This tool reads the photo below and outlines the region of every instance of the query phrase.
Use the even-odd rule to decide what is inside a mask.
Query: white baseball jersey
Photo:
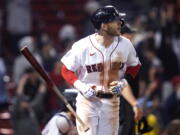
[[[107,90],[110,82],[121,79],[124,75],[125,65],[128,66],[133,66],[138,65],[139,61],[138,57],[136,57],[136,53],[134,48],[130,41],[127,38],[123,37],[115,37],[115,38],[112,44],[107,48],[97,42],[95,38],[95,34],[93,34],[80,40],[74,43],[71,50],[67,52],[67,53],[61,60],[64,65],[70,70],[76,72],[79,79],[80,80],[85,83],[91,85],[102,86],[102,90]]]
[[[108,93],[109,84],[110,82],[120,80],[124,75],[127,66],[135,66],[139,64],[139,60],[136,56],[136,52],[131,42],[127,38],[123,37],[115,37],[111,45],[107,48],[99,43],[97,41],[95,37],[97,33],[95,33],[78,41],[74,43],[71,49],[65,54],[61,60],[64,65],[70,70],[75,72],[77,75],[79,80],[86,84],[91,86],[95,86],[99,89],[103,90]],[[80,117],[90,128],[86,133],[81,129],[80,125],[77,120],[77,126],[79,135],[117,135],[119,126],[119,98],[115,97],[111,99],[101,99],[94,97],[88,100],[79,93],[77,97],[76,110],[77,113]]]

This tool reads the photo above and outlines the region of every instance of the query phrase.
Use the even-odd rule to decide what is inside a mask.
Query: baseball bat
[[[88,128],[90,127],[86,126],[86,125],[80,118],[76,113],[74,109],[72,107],[68,102],[67,100],[59,90],[52,80],[50,78],[43,68],[42,67],[35,58],[29,50],[27,46],[24,47],[20,50],[21,52],[33,67],[40,75],[45,81],[47,84],[57,95],[63,102],[69,110],[79,122],[83,128],[85,132],[90,129]]]

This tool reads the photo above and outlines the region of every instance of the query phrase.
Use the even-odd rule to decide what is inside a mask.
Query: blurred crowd
[[[8,0],[4,2],[5,8],[6,6],[5,13],[0,5],[0,111],[7,109],[10,111],[12,119],[12,126],[18,135],[24,134],[25,130],[27,135],[34,135],[39,134],[39,130],[47,121],[51,117],[60,109],[61,102],[50,88],[48,88],[41,78],[24,57],[19,50],[26,45],[62,92],[66,89],[72,87],[65,83],[65,82],[60,75],[60,69],[61,65],[60,60],[61,56],[70,48],[74,41],[78,40],[78,39],[94,32],[94,29],[91,24],[89,17],[93,11],[103,5],[110,4],[118,7],[119,11],[126,13],[125,22],[129,24],[134,31],[130,34],[132,34],[131,40],[136,50],[142,65],[139,75],[139,93],[138,100],[143,109],[149,123],[155,130],[153,135],[171,135],[167,133],[167,128],[172,121],[180,118],[180,12],[180,0],[147,0],[145,4],[142,0],[127,0],[121,2],[117,0],[102,0],[101,2],[93,0],[86,0],[82,8],[82,13],[83,15],[81,28],[83,30],[78,34],[78,28],[69,22],[64,23],[57,35],[58,41],[54,41],[52,37],[48,33],[43,31],[43,26],[39,24],[39,28],[36,33],[32,33],[32,28],[33,26],[31,17],[35,14],[31,14],[30,0]],[[6,38],[3,37],[4,32],[8,33]],[[57,14],[62,17],[64,13]],[[4,39],[8,40],[10,41],[4,41]]]

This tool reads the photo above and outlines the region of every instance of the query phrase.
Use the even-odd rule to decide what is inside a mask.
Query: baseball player
[[[74,123],[75,123],[75,119],[72,114],[66,107],[64,104],[61,104],[61,111],[53,116],[45,126],[43,130],[42,131],[42,135],[78,135],[77,130],[77,129]],[[64,92],[63,94],[66,98],[72,107],[75,109],[75,98],[77,94],[72,92]]]
[[[91,20],[97,32],[82,39],[74,43],[71,49],[65,54],[61,60],[63,64],[61,71],[61,73],[65,80],[75,87],[79,92],[77,97],[76,108],[76,112],[80,117],[87,125],[90,129],[85,133],[83,129],[77,120],[77,127],[79,135],[118,135],[119,121],[119,94],[122,94],[125,99],[130,103],[133,108],[135,115],[135,119],[139,120],[141,118],[142,114],[141,110],[138,105],[137,101],[133,95],[130,87],[128,84],[128,79],[124,76],[125,70],[125,65],[135,67],[139,67],[139,60],[136,56],[136,53],[131,42],[127,39],[123,37],[119,37],[120,33],[121,25],[123,25],[122,16],[114,6],[108,5],[97,10],[91,15]],[[134,74],[136,68],[132,68],[132,69],[127,72],[130,74]]]

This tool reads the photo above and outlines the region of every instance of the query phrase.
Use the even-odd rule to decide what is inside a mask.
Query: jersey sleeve
[[[141,64],[138,57],[137,56],[137,55],[136,51],[134,47],[130,41],[128,41],[129,43],[128,42],[129,48],[129,52],[127,61],[126,65],[127,63],[127,67],[131,67],[139,65],[141,65]]]
[[[131,75],[131,77],[135,78],[135,77],[138,73],[140,69],[141,65],[139,64],[135,66],[131,66],[127,67],[125,74],[126,75]]]
[[[65,65],[62,65],[61,72],[62,77],[70,84],[73,85],[76,80],[78,80],[78,78],[75,73],[67,69]]]
[[[81,59],[79,58],[81,58],[80,54],[81,56],[80,50],[81,52],[80,48],[79,48],[77,43],[76,43],[74,44],[73,44],[72,48],[62,57],[61,61],[67,68],[68,69],[75,72],[81,65]]]

